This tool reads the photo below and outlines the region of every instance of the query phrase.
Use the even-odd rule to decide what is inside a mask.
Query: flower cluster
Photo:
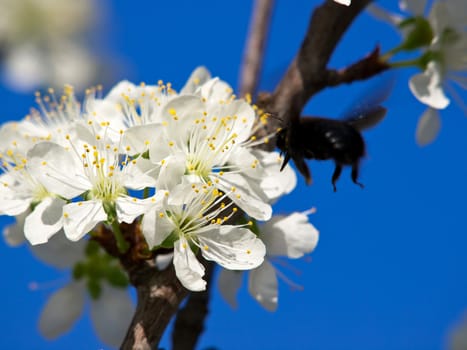
[[[173,262],[177,277],[188,290],[199,291],[205,289],[204,268],[197,258],[197,253],[229,270],[250,270],[262,265],[266,251],[265,243],[250,229],[254,220],[267,221],[272,217],[271,203],[294,188],[296,181],[294,172],[289,168],[280,173],[280,156],[276,153],[257,150],[255,146],[268,141],[271,135],[258,140],[254,134],[267,120],[267,116],[245,100],[236,98],[230,86],[217,78],[212,78],[206,68],[200,67],[194,71],[185,86],[177,93],[170,84],[136,85],[126,81],[120,83],[103,98],[100,87],[88,90],[82,105],[76,98],[72,87],[66,86],[60,98],[51,89],[46,96],[37,95],[39,110],[33,110],[24,120],[4,124],[0,131],[0,155],[3,173],[0,177],[0,214],[17,217],[17,227],[8,229],[10,241],[19,240],[13,234],[23,234],[32,245],[45,244],[56,234],[64,234],[71,241],[79,241],[102,224],[114,233],[119,250],[124,251],[128,248],[121,231],[121,224],[139,222],[149,249],[173,249]],[[234,220],[243,215],[247,220]]]

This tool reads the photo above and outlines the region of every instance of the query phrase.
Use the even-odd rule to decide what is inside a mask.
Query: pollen
[[[165,216],[164,213],[160,212],[159,215],[160,218],[163,218]]]
[[[64,212],[63,215],[64,218],[68,218],[69,216],[70,215],[66,212]]]
[[[251,250],[247,249],[246,252],[247,254],[251,254]]]

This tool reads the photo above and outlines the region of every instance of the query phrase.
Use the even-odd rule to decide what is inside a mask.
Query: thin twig
[[[269,27],[274,5],[274,0],[257,0],[254,9],[251,20],[249,32],[245,49],[240,77],[239,90],[240,97],[249,94],[254,95],[256,92],[259,78],[263,64],[263,58],[269,32]]]
[[[308,29],[299,51],[272,95],[264,95],[257,103],[262,109],[278,117],[271,119],[263,133],[268,134],[285,125],[290,121],[298,119],[304,106],[312,96],[327,87],[336,85],[340,83],[367,78],[372,75],[366,73],[360,77],[354,73],[351,79],[338,79],[338,74],[334,71],[327,69],[328,62],[338,43],[353,21],[372,0],[353,0],[351,6],[343,6],[329,0],[316,9],[311,17]],[[375,70],[373,75],[381,72]],[[365,72],[362,68],[359,72]],[[271,148],[275,146],[271,144]]]

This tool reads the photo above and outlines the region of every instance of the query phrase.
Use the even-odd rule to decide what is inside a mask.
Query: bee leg
[[[357,181],[357,180],[359,173],[359,165],[358,163],[354,163],[352,166],[351,175],[352,181],[363,189],[364,187],[365,186],[361,183]]]
[[[332,176],[332,183],[334,191],[335,193],[337,190],[336,186],[335,184],[339,178],[341,174],[342,170],[342,165],[338,163],[335,163],[335,168],[334,172]]]
[[[294,160],[296,166],[299,171],[304,177],[307,185],[309,185],[313,182],[312,181],[311,173],[303,157],[295,157]]]
[[[285,156],[281,166],[280,171],[284,171],[283,170],[289,161],[291,157],[289,152],[285,152]],[[281,151],[281,155],[282,157],[282,153]]]

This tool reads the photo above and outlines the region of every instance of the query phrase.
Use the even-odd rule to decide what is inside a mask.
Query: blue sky
[[[309,162],[315,182],[308,188],[301,177],[294,193],[280,200],[274,208],[277,213],[302,211],[314,206],[318,212],[309,218],[320,231],[320,243],[310,259],[290,262],[299,275],[291,270],[283,270],[290,278],[304,287],[304,291],[295,291],[281,283],[278,312],[265,312],[243,289],[239,296],[239,308],[233,311],[215,291],[211,305],[211,312],[199,349],[214,346],[222,350],[245,349],[307,349],[414,350],[445,349],[449,331],[467,310],[467,203],[467,164],[465,154],[467,147],[467,118],[455,103],[442,112],[442,129],[437,141],[421,149],[415,142],[415,125],[425,108],[412,97],[406,82],[415,70],[398,71],[396,86],[386,105],[389,111],[385,120],[377,127],[365,133],[368,154],[362,165],[360,180],[366,185],[364,191],[353,184],[347,168],[338,183],[338,192],[334,194],[330,181],[333,170],[332,162]],[[203,64],[214,74],[236,87],[251,8],[251,1],[223,2],[213,0],[164,2],[139,2],[131,7],[126,0],[109,1],[103,34],[104,47],[118,62],[111,81],[104,88],[123,79],[151,84],[162,78],[180,88],[193,68]],[[13,249],[0,242],[0,255],[3,266],[3,287],[0,292],[4,303],[0,318],[1,327],[0,348],[14,345],[15,349],[91,349],[106,348],[95,336],[88,316],[83,317],[72,331],[53,342],[46,342],[37,331],[38,316],[49,294],[67,282],[68,274],[40,264],[25,246]],[[277,0],[264,67],[262,89],[271,89],[297,50],[307,26],[310,10],[320,2],[305,0]],[[332,67],[341,67],[351,63],[380,44],[383,52],[398,44],[399,36],[395,31],[363,13],[344,37],[331,61]],[[357,84],[323,91],[310,102],[304,113],[337,117],[363,93],[369,84]],[[34,104],[33,93],[20,95],[0,84],[1,121],[22,118]],[[28,284],[33,281],[41,283],[45,287],[38,291],[28,290]],[[1,227],[11,222],[10,218],[0,217]],[[162,346],[167,346],[169,340],[165,337]]]

